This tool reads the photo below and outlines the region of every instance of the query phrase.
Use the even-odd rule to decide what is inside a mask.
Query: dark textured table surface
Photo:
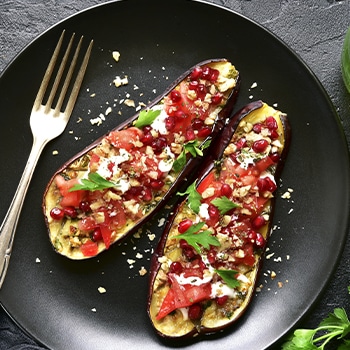
[[[322,0],[212,0],[211,2],[224,6],[260,23],[280,38],[303,59],[320,80],[330,97],[338,113],[344,128],[348,144],[350,143],[350,98],[345,89],[341,78],[340,63],[341,48],[347,28],[350,24],[350,1]],[[80,0],[72,1],[6,0],[0,2],[0,72],[4,70],[21,50],[41,33],[59,21],[88,7],[106,2],[102,0]],[[313,328],[336,307],[343,307],[350,312],[350,297],[347,288],[350,284],[350,236],[348,235],[344,250],[333,276],[318,301],[301,321],[298,327]],[[0,307],[0,349],[42,349],[36,343],[21,331]],[[277,344],[274,348],[278,349],[281,345]]]

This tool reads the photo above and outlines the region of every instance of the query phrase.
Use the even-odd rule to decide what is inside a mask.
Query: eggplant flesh
[[[153,101],[145,108],[96,141],[69,160],[57,170],[50,180],[44,193],[42,206],[50,240],[56,252],[73,260],[79,260],[94,257],[138,229],[162,207],[186,177],[191,175],[208,151],[208,145],[222,128],[227,118],[231,115],[239,88],[239,73],[231,62],[224,59],[214,59],[204,61],[191,68],[170,85],[167,90]],[[113,182],[105,187],[97,187],[105,180]],[[156,117],[149,119],[151,112],[155,112]],[[90,186],[78,187],[85,183]]]
[[[237,112],[221,133],[220,143],[214,144],[195,182],[196,193],[200,195],[200,207],[196,206],[192,191],[179,201],[168,221],[151,261],[148,303],[148,315],[155,330],[161,337],[175,339],[185,338],[214,333],[224,330],[237,321],[247,308],[253,295],[271,229],[275,200],[274,194],[288,151],[291,133],[286,114],[274,109],[262,101],[254,101]],[[200,240],[193,244],[193,238],[204,231],[217,240],[206,244]],[[187,234],[187,240],[183,237],[198,222],[204,225]],[[225,208],[228,201],[237,205]]]

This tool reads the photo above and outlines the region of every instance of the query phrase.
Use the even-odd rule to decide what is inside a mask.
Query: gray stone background
[[[348,142],[350,145],[350,97],[345,89],[341,78],[340,63],[341,50],[345,34],[350,22],[350,1],[328,0],[207,0],[211,2],[224,6],[260,23],[280,38],[303,59],[320,80],[330,97],[342,121]],[[1,0],[0,5],[0,74],[19,52],[41,33],[68,16],[72,15],[85,8],[107,2],[102,0]],[[316,305],[301,322],[301,327],[315,328],[323,318],[336,307],[341,306],[350,311],[350,296],[347,292],[347,288],[350,284],[350,239],[348,238],[345,248],[337,269],[327,288]],[[1,309],[0,317],[11,323]],[[0,326],[0,339],[2,330]]]

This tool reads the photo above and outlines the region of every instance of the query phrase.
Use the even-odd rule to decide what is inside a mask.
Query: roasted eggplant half
[[[218,144],[213,144],[197,179],[183,192],[181,198],[169,219],[151,262],[150,282],[148,301],[148,314],[157,333],[162,337],[179,339],[218,332],[233,324],[244,313],[253,295],[264,251],[269,237],[273,215],[275,193],[279,176],[286,157],[290,138],[290,128],[285,114],[260,101],[255,101],[240,110],[229,122],[223,131]]]
[[[97,255],[136,230],[162,207],[186,177],[192,174],[204,155],[208,152],[208,146],[222,128],[227,118],[231,115],[239,88],[239,74],[234,65],[225,59],[206,60],[191,68],[180,77],[161,95],[141,111],[99,139],[67,162],[53,175],[46,188],[43,199],[43,210],[51,242],[56,252],[71,259],[83,259],[92,257]]]

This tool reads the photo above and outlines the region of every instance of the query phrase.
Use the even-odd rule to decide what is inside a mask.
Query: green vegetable
[[[225,196],[221,196],[212,200],[211,203],[216,206],[219,210],[221,215],[223,215],[232,209],[239,207],[239,205],[233,202]]]
[[[295,330],[290,340],[283,344],[282,350],[321,350],[325,350],[328,343],[333,339],[343,340],[343,342],[337,350],[350,350],[350,339],[346,339],[344,338],[350,334],[350,323],[345,310],[342,308],[336,308],[333,313],[331,313],[321,322],[317,328],[313,329],[299,329]]]
[[[139,115],[138,119],[136,120],[134,124],[137,128],[141,128],[148,125],[152,124],[155,119],[160,115],[161,111],[159,110],[153,110],[149,109],[151,110],[142,110]]]
[[[348,92],[350,92],[350,26],[345,36],[344,43],[343,41],[343,46],[341,56],[341,68],[343,80]]]
[[[196,189],[196,181],[190,185],[185,192],[182,193],[178,192],[177,194],[181,196],[186,195],[188,195],[187,201],[190,208],[192,210],[197,214],[199,213],[199,209],[201,204],[201,198],[202,198],[198,191]]]
[[[176,173],[182,170],[186,164],[187,159],[185,154],[189,153],[194,157],[198,156],[203,156],[203,150],[210,146],[210,140],[205,141],[204,143],[200,144],[200,141],[196,140],[192,140],[194,141],[189,141],[188,143],[184,144],[182,152],[180,154],[174,162],[173,165],[173,169]]]
[[[233,289],[237,287],[239,287],[240,283],[236,278],[235,276],[237,275],[238,271],[232,270],[218,269],[220,270],[215,270],[215,271],[225,282],[229,287]]]
[[[93,172],[88,174],[88,179],[81,179],[79,184],[74,185],[73,187],[69,189],[69,192],[80,190],[86,190],[90,191],[101,190],[108,188],[116,187],[119,185],[118,184],[111,182],[107,180],[97,173]]]
[[[212,236],[212,232],[208,230],[200,231],[200,230],[205,224],[203,221],[193,225],[184,233],[173,237],[176,238],[183,239],[196,250],[199,255],[201,251],[200,245],[206,249],[210,249],[210,245],[216,246],[220,246],[220,243],[216,237]]]

